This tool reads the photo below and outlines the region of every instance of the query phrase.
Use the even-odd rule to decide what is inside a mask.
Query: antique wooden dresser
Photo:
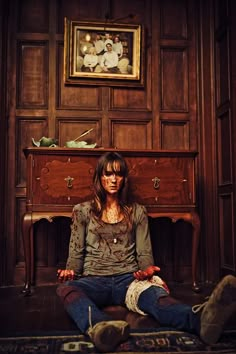
[[[169,217],[173,222],[182,219],[192,224],[193,229],[192,240],[192,286],[195,291],[199,290],[196,277],[197,265],[197,258],[200,228],[200,222],[196,207],[196,183],[195,179],[196,169],[196,152],[176,151],[134,150],[101,149],[97,148],[92,149],[48,148],[25,148],[24,151],[27,161],[27,187],[26,212],[23,218],[22,224],[25,258],[25,285],[23,291],[27,296],[30,292],[34,277],[34,244],[33,225],[43,218],[50,222],[59,216],[71,217],[72,208],[76,204],[91,198],[93,192],[92,179],[97,160],[104,152],[114,150],[120,152],[127,162],[129,167],[129,174],[127,195],[129,199],[144,204],[147,208],[150,217]]]

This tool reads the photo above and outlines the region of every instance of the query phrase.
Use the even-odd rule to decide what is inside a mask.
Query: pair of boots
[[[236,310],[236,277],[227,274],[216,287],[209,298],[204,304],[193,306],[193,312],[196,313],[201,311],[200,330],[200,336],[203,341],[208,344],[213,344],[217,342],[221,335],[227,321]],[[129,336],[130,332],[129,324],[125,321],[104,321],[96,324],[88,329],[88,334],[98,350],[102,352],[107,352],[112,351],[116,348],[118,344],[127,340]]]

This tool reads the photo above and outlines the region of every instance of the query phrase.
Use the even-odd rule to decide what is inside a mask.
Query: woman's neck
[[[119,203],[120,205],[117,195],[108,195],[106,199],[105,208],[106,209],[112,208],[119,207]]]
[[[102,220],[108,223],[116,223],[120,221],[124,218],[124,216],[122,212],[120,207],[118,198],[114,197],[108,197],[102,214]]]

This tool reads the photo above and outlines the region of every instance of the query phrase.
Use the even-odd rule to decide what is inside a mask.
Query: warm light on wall
[[[85,35],[85,39],[88,43],[90,41],[91,37],[89,33],[88,33]]]

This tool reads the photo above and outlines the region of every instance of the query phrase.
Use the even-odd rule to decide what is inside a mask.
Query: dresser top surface
[[[23,150],[26,157],[31,154],[36,155],[80,155],[95,156],[99,156],[104,153],[111,151],[117,152],[124,156],[156,156],[156,157],[160,156],[165,157],[163,156],[175,157],[179,156],[180,157],[190,157],[190,156],[194,157],[197,155],[197,151],[181,150],[166,150],[144,149],[126,149],[104,148],[95,148],[91,149],[85,148],[73,148],[55,147],[51,148],[45,147],[30,147],[23,149]]]

